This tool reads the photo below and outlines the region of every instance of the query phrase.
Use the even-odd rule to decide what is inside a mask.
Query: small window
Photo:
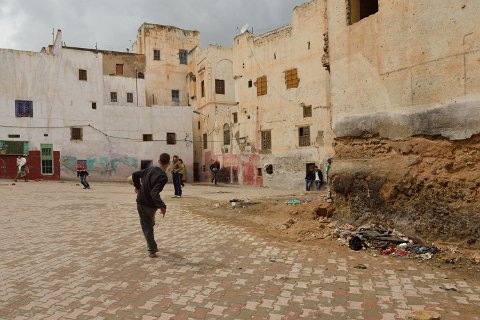
[[[271,140],[271,131],[269,130],[267,131],[261,131],[261,136],[262,150],[271,150],[271,145],[272,147]]]
[[[153,135],[151,134],[143,134],[143,141],[148,142],[154,141],[153,140]]]
[[[207,149],[208,147],[208,141],[207,143],[208,136],[207,134],[203,134],[203,149]]]
[[[198,122],[198,130],[202,129],[201,128],[201,124],[199,120]]]
[[[257,96],[267,95],[267,78],[266,76],[262,76],[262,77],[257,78]]]
[[[81,69],[79,69],[79,80],[83,81],[87,81],[87,70]]]
[[[167,145],[175,145],[176,143],[176,133],[167,133]]]
[[[117,102],[117,92],[112,92],[110,93],[111,97],[111,102]]]
[[[215,81],[215,90],[216,94],[225,94],[225,80],[221,80],[217,79]]]
[[[154,51],[153,56],[153,60],[160,61],[161,59],[160,54],[160,50],[156,49],[152,50]]]
[[[83,141],[83,128],[71,128],[71,140],[74,141]]]
[[[298,88],[299,83],[299,79],[297,73],[297,69],[293,69],[285,71],[285,79],[286,87],[287,89],[294,88]]]
[[[311,105],[309,106],[303,106],[303,116],[304,118],[311,117],[312,117],[312,107]]]
[[[41,151],[41,174],[44,175],[52,175],[54,170],[53,163],[53,145],[49,144],[42,144],[40,145]]]
[[[93,110],[94,108],[94,110],[97,109],[97,103],[96,102],[92,102],[91,106]]]
[[[179,52],[179,56],[180,64],[182,64],[186,65],[188,61],[187,62],[188,51],[186,50],[180,49]]]
[[[127,93],[127,103],[133,103],[133,93]]]
[[[16,117],[33,117],[33,103],[32,101],[20,100],[16,100],[15,103],[15,109]]]
[[[307,45],[308,50],[312,49],[311,48],[311,42],[309,41],[308,40]]]
[[[20,138],[20,135],[18,134],[8,134],[8,138]]]
[[[140,79],[144,79],[145,77],[144,73],[140,72],[137,73],[137,78]]]
[[[29,153],[29,142],[27,141],[0,141],[0,150],[1,150],[3,154],[12,155],[25,155]]]
[[[253,82],[254,81],[250,80],[248,82],[248,88],[251,88],[253,86]]]
[[[203,79],[201,82],[201,96],[202,98],[205,97],[205,84]]]
[[[116,75],[119,76],[124,74],[124,70],[123,69],[124,65],[122,64],[116,64]]]
[[[265,172],[270,175],[272,175],[274,171],[273,169],[273,165],[271,164],[267,165],[265,168]]]
[[[379,6],[378,0],[349,0],[347,4],[348,5],[347,10],[347,16],[349,19],[348,23],[351,25],[365,18],[378,12]]]
[[[257,168],[257,176],[259,177],[263,176],[262,169],[263,168]]]
[[[171,93],[172,97],[172,101],[175,102],[180,102],[180,97],[179,90],[172,90]]]
[[[224,124],[223,129],[224,145],[230,145],[231,140],[230,137],[230,128],[228,124]]]
[[[299,146],[301,147],[310,146],[310,127],[308,126],[304,127],[300,127],[298,130],[299,134]]]
[[[238,123],[238,114],[239,113],[235,112],[233,114],[233,123]]]

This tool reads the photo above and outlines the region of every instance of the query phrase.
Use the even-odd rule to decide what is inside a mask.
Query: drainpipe
[[[138,103],[138,72],[137,68],[135,69],[136,75],[136,101],[137,107],[139,106]]]

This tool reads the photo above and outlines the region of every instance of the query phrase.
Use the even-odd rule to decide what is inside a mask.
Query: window
[[[8,138],[20,138],[20,135],[18,134],[8,134]]]
[[[111,92],[110,94],[111,98],[111,102],[117,102],[117,92]]]
[[[161,60],[160,55],[160,50],[156,49],[152,50],[154,51],[153,56],[153,60],[159,61]]]
[[[33,101],[17,100],[15,102],[15,109],[16,117],[33,117]]]
[[[267,78],[266,76],[262,76],[262,77],[257,78],[257,96],[267,95]]]
[[[198,130],[202,129],[201,128],[201,124],[199,120],[198,122]]]
[[[216,94],[225,94],[225,80],[221,80],[217,79],[215,81],[215,90]]]
[[[208,139],[208,135],[206,133],[204,134],[203,135],[203,149],[207,149],[208,148],[208,144],[207,139]]]
[[[262,150],[271,150],[271,131],[269,130],[267,131],[261,131],[261,138]]]
[[[141,160],[141,170],[147,169],[151,167],[153,165],[153,161],[151,160]]]
[[[188,52],[187,50],[180,49],[179,52],[179,56],[180,64],[185,64],[186,66],[187,62],[187,58]]]
[[[71,128],[71,140],[76,141],[82,141],[83,139],[83,128]]]
[[[347,16],[349,20],[348,22],[350,25],[355,23],[365,18],[378,12],[379,8],[378,0],[349,0],[347,10]]]
[[[147,142],[152,141],[153,141],[153,135],[151,134],[143,134],[143,141]]]
[[[299,79],[297,73],[297,69],[293,69],[285,71],[285,79],[286,87],[287,89],[294,88],[298,88],[299,83]]]
[[[312,107],[311,105],[309,106],[303,106],[303,116],[304,118],[311,117],[312,117]]]
[[[172,97],[172,101],[175,102],[180,102],[179,91],[180,90],[173,90],[171,91]]]
[[[79,69],[79,80],[83,81],[87,81],[87,70],[81,69]]]
[[[27,141],[0,141],[0,148],[1,154],[14,155],[25,155],[29,153],[29,142]]]
[[[133,103],[133,93],[127,93],[127,103]]]
[[[201,82],[201,97],[205,97],[205,84],[203,79]]]
[[[248,88],[251,88],[253,86],[253,82],[254,81],[250,80],[248,82]]]
[[[223,133],[224,145],[230,145],[230,128],[228,124],[224,124],[223,129]]]
[[[167,133],[167,145],[175,145],[176,143],[176,133]]]
[[[140,79],[144,79],[145,77],[144,73],[140,72],[137,73],[137,78]]]
[[[257,176],[259,177],[263,176],[262,169],[263,168],[257,168]]]
[[[116,75],[119,76],[123,75],[123,66],[125,65],[121,64],[116,64]]]
[[[53,173],[53,145],[49,144],[42,144],[40,145],[41,151],[41,174],[44,175],[52,175]]]
[[[92,109],[97,109],[97,105],[96,102],[92,102],[92,103],[91,107],[92,105]]]
[[[299,146],[301,147],[310,146],[310,127],[308,126],[304,127],[301,127],[298,129],[299,133]]]
[[[233,114],[233,123],[238,123],[238,114],[239,113],[235,112]]]

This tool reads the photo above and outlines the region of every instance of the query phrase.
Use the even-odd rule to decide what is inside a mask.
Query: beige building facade
[[[200,34],[198,31],[186,30],[171,26],[167,26],[145,23],[139,28],[136,42],[133,44],[132,51],[139,54],[145,55],[146,61],[146,69],[145,73],[147,105],[181,105],[186,106],[188,103],[188,95],[186,83],[186,76],[188,73],[188,55],[191,50],[200,45]]]

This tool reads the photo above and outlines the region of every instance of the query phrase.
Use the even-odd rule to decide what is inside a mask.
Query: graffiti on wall
[[[104,156],[100,157],[90,157],[86,159],[87,168],[90,172],[99,174],[103,176],[111,176],[117,174],[120,166],[124,166],[130,168],[137,169],[139,166],[139,160],[135,158],[124,156],[123,157],[111,158]],[[65,168],[70,171],[75,172],[77,167],[77,160],[85,160],[76,158],[78,157],[67,155],[61,156],[61,165]]]

